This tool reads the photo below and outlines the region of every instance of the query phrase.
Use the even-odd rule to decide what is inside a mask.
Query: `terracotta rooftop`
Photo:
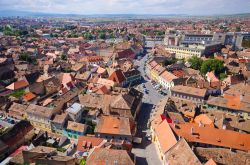
[[[121,70],[117,70],[115,71],[110,75],[108,79],[114,81],[115,83],[119,83],[119,84],[125,81],[126,79],[122,71]]]
[[[187,86],[179,85],[172,87],[171,90],[172,91],[180,93],[182,93],[195,96],[205,97],[206,93],[206,89],[201,89]]]
[[[163,121],[158,124],[160,125],[156,125],[154,129],[156,135],[160,145],[160,147],[163,153],[167,152],[170,148],[174,146],[177,142],[176,138],[172,130],[167,121],[168,120],[163,120]],[[167,141],[166,139],[167,136]]]
[[[151,67],[149,68],[152,69],[158,65],[158,63],[154,60],[151,61],[147,64]]]
[[[29,85],[27,81],[23,80],[21,80],[19,81],[14,82],[5,88],[8,88],[6,89],[15,90],[20,89],[28,86]]]
[[[135,99],[134,97],[128,94],[123,94],[118,95],[111,103],[111,107],[113,108],[122,109],[131,109],[133,103]]]
[[[112,134],[123,135],[131,135],[131,129],[129,119],[124,117],[120,117],[106,116],[102,116],[100,119],[100,120],[95,129],[95,132],[98,133]]]
[[[100,56],[87,56],[87,60],[90,62],[95,62],[104,61],[102,57]]]
[[[210,96],[207,102],[207,104],[211,105],[216,106],[227,108],[233,110],[241,111],[249,113],[250,111],[250,103],[245,102],[241,101],[240,102],[240,97],[236,98],[238,97],[225,97],[227,98],[220,97],[216,97]]]
[[[88,151],[92,148],[99,146],[104,140],[105,139],[99,138],[98,138],[90,136],[79,136],[78,139],[77,147],[77,151],[79,151],[83,152]]]
[[[168,165],[176,165],[180,164],[191,165],[202,165],[201,163],[192,150],[188,144],[185,139],[181,138],[183,139],[180,140],[166,152],[165,157],[165,159]]]
[[[196,116],[194,120],[195,122],[195,123],[199,124],[200,123],[208,125],[213,124],[213,121],[205,114],[199,114],[201,115]]]
[[[179,78],[177,77],[171,73],[167,71],[164,71],[164,72],[160,74],[160,78],[161,77],[165,80],[169,82],[174,81],[172,80]]]
[[[24,118],[26,112],[25,112],[28,106],[28,105],[19,104],[14,102],[13,103],[10,107],[9,110],[8,115],[15,118],[20,119],[20,120]]]
[[[51,147],[39,146],[36,147],[28,151],[30,152],[41,153],[50,153],[56,151],[56,149]]]
[[[87,128],[88,127],[84,124],[79,123],[71,121],[68,121],[67,129],[70,130],[72,130],[78,132],[85,132],[85,131]]]
[[[43,117],[48,118],[50,119],[53,113],[53,109],[52,109],[45,107],[33,104],[30,104],[26,110],[27,113],[31,113],[33,115],[39,116]]]
[[[87,164],[90,165],[102,165],[109,164],[126,165],[133,165],[135,164],[131,159],[126,150],[118,150],[103,148],[96,148],[91,154],[88,158],[87,160]]]
[[[184,124],[178,124],[177,126],[171,125],[171,127],[176,134],[184,138],[189,142],[194,142],[206,144],[209,144],[222,147],[226,147],[245,151],[250,151],[250,136],[249,134],[241,133],[229,130],[219,129],[207,126],[206,125],[200,126],[197,124],[190,123],[186,123]]]
[[[36,99],[36,95],[31,92],[27,92],[29,93],[25,93],[23,96],[23,99],[26,101],[30,101],[34,99],[35,97]]]
[[[215,163],[213,159],[209,159],[204,165],[217,165],[217,163]]]
[[[65,113],[61,114],[60,115],[58,114],[54,117],[53,122],[56,123],[62,124],[64,122],[68,115]]]
[[[228,149],[220,148],[210,148],[196,147],[194,150],[197,156],[203,160],[207,160],[208,162],[205,163],[212,163],[210,164],[213,165],[217,165],[213,163],[215,162],[219,164],[228,165],[246,165],[250,164],[249,153],[243,152],[239,152],[237,151],[233,152]],[[211,158],[214,162],[210,162]]]

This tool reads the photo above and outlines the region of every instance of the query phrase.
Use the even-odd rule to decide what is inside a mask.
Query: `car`
[[[145,93],[148,94],[149,93],[146,89]]]

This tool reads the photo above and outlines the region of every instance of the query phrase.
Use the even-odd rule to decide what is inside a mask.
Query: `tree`
[[[189,59],[188,58],[188,62],[191,64],[191,68],[196,70],[200,70],[201,68],[201,66],[203,62],[204,61],[196,56],[194,56],[192,57]]]
[[[241,30],[241,29],[238,25],[236,28],[236,32],[240,32]]]
[[[90,33],[85,33],[84,32],[83,37],[88,40],[92,40],[93,38],[92,34]]]
[[[225,73],[220,73],[219,75],[219,79],[221,80],[225,80],[223,79],[227,78],[227,74]]]
[[[61,56],[61,60],[62,60],[66,61],[67,59],[67,55],[63,54]]]
[[[105,33],[100,33],[99,36],[99,38],[104,40],[105,38],[106,40],[106,36]]]
[[[169,60],[165,60],[163,63],[164,67],[165,66],[171,65],[177,62],[177,59],[173,59]]]
[[[242,47],[249,48],[250,48],[250,39],[244,39],[242,42]]]
[[[201,69],[200,70],[203,75],[204,75],[208,72],[213,71],[215,71],[216,74],[220,74],[220,73],[224,72],[225,68],[224,69],[223,61],[222,61],[215,59],[210,59],[205,61],[204,61],[201,66]]]

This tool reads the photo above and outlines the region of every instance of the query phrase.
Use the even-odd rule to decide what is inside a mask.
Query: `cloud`
[[[209,14],[220,14],[243,13],[250,12],[250,0],[0,0],[0,10],[16,10],[37,12],[56,13],[64,13],[87,14],[114,14],[118,13],[125,14],[131,13],[138,14],[200,14],[204,15]]]

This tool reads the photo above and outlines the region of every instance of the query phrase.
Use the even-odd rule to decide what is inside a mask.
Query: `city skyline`
[[[150,14],[154,15],[161,14],[175,14],[198,15],[225,15],[229,14],[250,13],[250,1],[246,0],[229,0],[231,1],[223,0],[202,0],[204,1],[196,0],[157,0],[153,1],[149,0],[136,0],[138,1],[126,0],[87,0],[83,1],[79,0],[66,1],[52,0],[37,0],[33,1],[29,0],[11,0],[7,1],[5,0],[0,2],[0,12],[3,11],[22,11],[36,13],[66,14],[77,14],[81,15],[98,14]]]

